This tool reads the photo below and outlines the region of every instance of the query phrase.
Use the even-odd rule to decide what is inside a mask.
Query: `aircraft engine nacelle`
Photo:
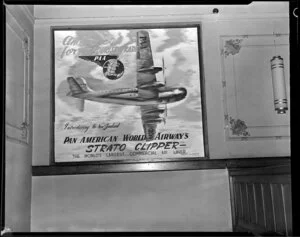
[[[140,89],[144,89],[155,88],[159,88],[165,86],[165,84],[161,82],[153,82],[155,83],[141,85],[139,88]]]
[[[137,71],[141,73],[146,73],[155,74],[161,71],[162,71],[163,68],[161,67],[152,67],[148,68],[141,68]]]

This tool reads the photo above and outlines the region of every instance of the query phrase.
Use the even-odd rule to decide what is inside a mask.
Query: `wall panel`
[[[233,220],[233,226],[234,230],[248,230],[257,234],[263,234],[270,233],[284,235],[291,235],[292,231],[292,219],[291,196],[291,185],[290,166],[288,165],[273,167],[266,167],[254,169],[246,168],[234,169],[230,169],[229,172],[231,182],[232,206],[234,215]],[[239,203],[243,203],[242,207]],[[238,214],[243,212],[243,215]]]
[[[28,143],[29,136],[28,132],[29,118],[29,75],[30,65],[29,57],[30,49],[30,39],[28,34],[22,27],[9,11],[7,11],[6,32],[6,115],[6,135],[8,138],[16,140],[20,142]]]
[[[227,129],[226,136],[227,140],[237,139],[241,140],[246,138],[247,140],[264,139],[282,139],[289,138],[290,134],[289,129],[289,120],[290,114],[288,109],[287,114],[277,114],[274,109],[273,91],[271,69],[270,61],[274,55],[281,55],[284,60],[284,67],[287,93],[289,96],[289,37],[286,35],[268,35],[246,36],[230,36],[222,37],[223,51],[224,56],[222,58],[224,69],[223,85],[224,101],[224,115]],[[250,135],[244,135],[234,130],[230,122],[231,119],[244,121],[247,126],[247,131]],[[227,48],[230,47],[236,47],[240,49],[235,52]]]
[[[6,72],[5,76],[6,88],[6,94],[5,141],[5,212],[5,227],[14,232],[25,232],[30,231],[31,213],[31,181],[32,175],[31,171],[32,165],[32,93],[33,39],[33,22],[29,20],[23,8],[16,5],[5,6],[6,20]]]
[[[288,21],[277,19],[263,22],[255,21],[241,22],[222,22],[218,24],[219,32],[221,71],[221,80],[223,99],[223,110],[225,137],[225,141],[227,148],[229,157],[289,156],[290,152],[290,123],[289,70],[289,42]],[[288,103],[288,109],[286,114],[277,114],[274,107],[273,87],[270,60],[279,54],[284,60],[284,72]]]

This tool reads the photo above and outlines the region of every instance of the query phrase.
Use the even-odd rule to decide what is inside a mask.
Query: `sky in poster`
[[[106,123],[120,123],[120,127],[110,130],[110,134],[118,133],[127,134],[143,134],[140,110],[139,106],[125,106],[85,101],[85,107],[84,112],[79,112],[75,107],[76,99],[66,96],[69,90],[66,78],[69,76],[86,78],[90,88],[94,90],[102,90],[136,86],[136,33],[138,29],[128,30],[61,30],[55,31],[55,154],[58,159],[65,157],[72,152],[82,150],[81,144],[67,146],[63,144],[63,138],[67,136],[79,136],[78,131],[68,131],[64,129],[66,123],[70,122],[79,124]],[[150,36],[154,66],[162,66],[162,58],[164,58],[165,66],[164,77],[162,72],[155,74],[158,81],[166,81],[166,86],[183,87],[187,88],[187,96],[184,100],[167,105],[167,114],[166,123],[158,126],[157,132],[168,133],[178,133],[186,132],[191,134],[188,145],[189,149],[189,156],[204,156],[201,107],[200,82],[200,76],[197,27],[179,28],[147,29]],[[119,56],[119,60],[124,64],[125,70],[123,76],[117,80],[109,80],[103,74],[102,68],[96,64],[79,58],[78,56],[100,55],[103,54],[114,54]],[[94,136],[107,135],[106,131],[90,130],[85,135]]]

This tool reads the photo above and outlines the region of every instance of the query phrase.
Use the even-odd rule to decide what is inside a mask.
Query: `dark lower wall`
[[[233,217],[233,228],[238,231],[247,230],[259,235],[265,235],[269,232],[269,235],[292,235],[292,211],[291,188],[291,177],[290,164],[286,162],[284,164],[280,164],[273,166],[258,168],[241,168],[229,169],[230,178],[231,194]]]

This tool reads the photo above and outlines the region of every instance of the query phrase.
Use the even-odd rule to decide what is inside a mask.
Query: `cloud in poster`
[[[199,60],[197,56],[194,52],[198,51],[197,45],[192,45],[185,43],[180,43],[180,44],[172,47],[165,50],[167,57],[166,71],[167,83],[170,83],[172,85],[179,85],[188,88],[189,95],[200,96],[200,79],[199,64]]]
[[[184,41],[194,43],[198,43],[197,40],[198,35],[198,31],[194,28],[186,28],[182,29],[182,30]]]
[[[159,37],[152,39],[151,37],[151,42],[153,53],[154,60],[164,57],[166,70],[165,69],[165,73],[168,78],[171,74],[173,76],[170,78],[166,81],[172,85],[181,84],[188,87],[195,88],[193,85],[189,86],[189,81],[195,81],[189,76],[190,72],[195,72],[194,78],[199,77],[199,63],[197,37],[197,32],[196,28],[182,29],[179,33],[173,33],[177,31],[173,29],[167,29],[159,30]],[[179,69],[186,74],[183,76],[179,77],[173,72]],[[154,33],[150,35],[155,35],[157,30],[155,29]],[[171,36],[175,36],[172,39]]]
[[[64,122],[68,120],[86,122],[94,120],[99,122],[108,121],[117,121],[122,123],[122,132],[134,133],[139,134],[143,132],[140,109],[138,106],[125,106],[100,103],[84,100],[85,108],[84,112],[77,111],[74,106],[76,102],[74,98],[65,96],[69,90],[66,80],[67,76],[81,76],[85,78],[92,89],[97,90],[102,90],[118,88],[131,88],[136,86],[136,52],[122,53],[119,58],[123,63],[125,67],[124,75],[119,79],[115,81],[107,79],[103,74],[103,69],[94,63],[78,58],[78,55],[67,55],[62,59],[57,57],[55,74],[56,78],[55,84],[57,93],[56,114],[56,120],[62,126]],[[156,29],[148,30],[150,35],[154,66],[162,66],[162,58],[164,58],[166,70],[165,71],[167,86],[184,87],[188,90],[188,94],[185,100],[166,105],[167,111],[167,115],[166,124],[159,124],[158,130],[172,131],[178,129],[178,124],[183,124],[187,121],[188,127],[181,126],[180,129],[193,130],[199,130],[199,126],[201,119],[200,90],[200,79],[197,34],[196,28],[186,29]],[[97,31],[97,34],[88,34],[92,37],[90,40],[81,32],[62,32],[56,40],[61,42],[65,36],[70,36],[77,37],[80,42],[80,51],[84,52],[84,46],[90,42],[103,42],[107,39],[114,41],[114,46],[125,47],[132,47],[136,46],[135,38],[136,30],[123,30],[118,32],[116,29],[109,31]],[[164,80],[162,71],[155,75],[159,81]],[[63,45],[58,43],[56,48],[59,51],[63,50]],[[93,46],[88,45],[89,49]],[[100,33],[103,37],[99,37]]]
[[[119,31],[113,30],[109,30],[108,32],[110,33],[115,41],[118,42],[118,43],[114,46],[119,47],[123,46],[130,42],[130,38],[128,36],[130,32],[129,30],[117,30]]]
[[[68,46],[63,44],[64,39],[67,37],[71,37],[76,38],[76,31],[55,31],[55,83],[55,91],[60,84],[60,83],[64,81],[69,76],[68,71],[69,73],[69,68],[73,65],[78,61],[78,59],[77,55],[72,53],[67,55],[63,54],[65,47],[69,47]],[[72,49],[77,50],[78,50],[80,46],[78,45],[72,45]]]
[[[184,103],[176,103],[167,105],[171,115],[172,109],[178,107],[193,110],[199,110],[200,94],[199,71],[199,60],[197,52],[198,51],[197,38],[197,30],[194,28],[187,28],[179,31],[178,29],[155,29],[149,30],[154,61],[156,66],[162,66],[162,59],[164,56],[166,71],[165,69],[166,82],[168,86],[184,86],[188,91],[188,96]],[[135,58],[135,53],[125,53],[120,55],[125,65],[125,71],[124,76],[117,81],[112,81],[104,77],[102,68],[93,63],[78,59],[77,55],[69,55],[64,57],[63,63],[57,67],[56,74],[56,85],[58,85],[70,75],[88,77],[96,79],[102,85],[97,89],[105,89],[119,87],[134,87],[136,84],[136,67],[134,62]],[[85,108],[86,115],[91,114],[96,115],[100,109],[106,114],[113,113],[114,117],[123,121],[125,117],[130,117],[130,113],[131,109],[127,106],[121,112],[115,113],[117,110],[112,108],[110,105],[86,101]],[[106,32],[102,38],[115,40],[118,46],[123,46],[128,43],[129,46],[134,46],[135,42],[130,42],[130,31],[126,30],[119,31],[111,30]],[[76,37],[76,31],[58,31],[57,40],[60,43],[64,37],[71,36]],[[68,113],[76,113],[73,109],[67,108],[67,103],[58,103],[58,111],[65,113],[69,111]],[[158,80],[164,80],[162,73],[156,74]],[[177,118],[185,120],[187,115],[183,114]],[[58,52],[64,45],[57,43]],[[67,87],[64,93],[69,92]],[[131,32],[131,36],[136,34]],[[56,62],[60,63],[61,59]]]

